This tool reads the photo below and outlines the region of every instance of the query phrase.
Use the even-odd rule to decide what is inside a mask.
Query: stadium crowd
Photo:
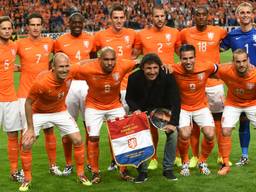
[[[0,0],[0,16],[5,15],[9,15],[14,22],[16,30],[20,33],[27,33],[26,24],[25,20],[29,14],[36,10],[42,14],[45,21],[44,26],[44,32],[63,32],[67,30],[68,26],[68,18],[71,13],[77,10],[83,13],[86,19],[86,25],[85,27],[86,31],[98,31],[107,28],[110,24],[109,10],[112,2],[120,2],[116,0],[70,0],[66,1],[62,0],[16,0],[8,1]],[[170,1],[166,1],[165,5],[165,9],[167,13],[167,26],[174,27],[180,29],[187,27],[192,26],[192,14],[197,3],[207,3],[210,9],[209,18],[209,23],[214,25],[227,26],[233,26],[238,25],[235,18],[235,7],[243,1],[239,0],[208,0],[172,0]],[[143,0],[139,1],[131,0],[119,1],[124,5],[125,5],[128,18],[125,26],[135,29],[141,29],[152,24],[151,9],[155,0]],[[252,2],[254,6],[256,3]]]

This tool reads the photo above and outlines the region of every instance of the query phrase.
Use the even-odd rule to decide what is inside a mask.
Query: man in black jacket
[[[172,114],[172,117],[168,125],[166,125],[165,130],[167,138],[165,146],[163,164],[163,175],[168,179],[177,180],[176,176],[173,173],[173,166],[175,158],[177,138],[177,132],[176,128],[179,122],[180,104],[180,96],[178,88],[175,79],[172,74],[166,74],[161,68],[162,63],[160,59],[157,55],[153,53],[149,53],[143,57],[140,65],[140,69],[129,76],[128,84],[127,88],[126,99],[128,105],[131,112],[147,111],[149,113],[156,108],[165,108],[171,110]],[[138,168],[139,174],[135,181],[137,183],[143,182],[147,180],[147,167],[146,163],[142,163]],[[156,129],[152,126],[151,124],[151,129]]]

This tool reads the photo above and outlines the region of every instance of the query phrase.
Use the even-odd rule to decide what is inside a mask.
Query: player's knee
[[[11,132],[7,132],[8,137],[18,137],[18,131],[13,131]]]
[[[73,141],[72,142],[74,146],[81,145],[83,141],[82,141],[81,137],[77,137],[73,138]]]
[[[225,137],[231,136],[232,128],[223,128],[222,131],[222,135]]]
[[[203,129],[205,138],[210,141],[214,139],[215,136],[214,127],[206,127],[204,128]]]

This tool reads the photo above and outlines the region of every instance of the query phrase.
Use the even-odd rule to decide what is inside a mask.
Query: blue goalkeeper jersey
[[[250,61],[250,63],[256,66],[256,32],[255,28],[253,28],[249,31],[247,32],[243,32],[240,27],[238,28],[233,30],[228,33],[228,34],[223,40],[220,47],[226,50],[230,48],[234,51],[239,48],[243,48],[247,50],[246,51],[249,57]]]

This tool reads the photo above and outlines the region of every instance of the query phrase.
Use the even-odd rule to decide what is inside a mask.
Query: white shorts
[[[256,127],[256,106],[246,107],[240,108],[242,107],[225,106],[224,111],[222,117],[222,127],[225,128],[231,128],[235,127],[236,123],[239,121],[240,115],[243,112],[245,112],[246,115],[249,120],[250,120],[254,127]]]
[[[27,123],[25,111],[25,106],[26,98],[20,98],[18,99],[19,109],[19,114],[21,123],[21,127],[26,130],[27,128]],[[43,125],[43,129],[49,128],[54,126],[54,125],[50,123],[47,123]]]
[[[57,126],[59,129],[62,137],[66,135],[74,133],[79,132],[79,129],[75,121],[72,116],[67,112],[69,111],[61,111],[63,112],[49,113],[37,113],[33,114],[33,120],[34,128],[36,136],[39,136],[39,133],[41,129],[45,129],[44,126],[46,124],[50,123]]]
[[[100,130],[104,119],[108,120],[110,119],[114,119],[118,117],[122,117],[125,115],[125,111],[124,108],[120,107],[122,108],[117,108],[110,110],[99,110],[90,108],[86,108],[85,113],[85,118],[87,130],[89,136],[99,136],[100,134]]]
[[[18,105],[18,101],[14,101],[10,102],[0,102],[0,127],[3,126],[3,130],[6,132],[10,132],[22,130],[21,121],[20,121]]]
[[[179,128],[188,127],[188,126],[192,126],[192,120],[194,120],[194,121],[200,128],[203,127],[207,126],[211,127],[215,127],[214,120],[212,115],[209,109],[207,108],[203,108],[195,111],[188,111],[181,109],[180,113]]]
[[[225,95],[224,88],[223,84],[219,85],[218,85],[210,87],[206,87],[206,92],[208,99],[209,108],[212,113],[219,113],[223,112],[224,106]]]
[[[80,110],[81,114],[81,115],[84,121],[83,113],[84,115],[85,107],[85,100],[88,90],[88,86],[86,82],[87,81],[77,80],[72,80],[70,88],[67,95],[66,100],[67,109],[68,111],[75,120],[77,120],[79,113]]]

